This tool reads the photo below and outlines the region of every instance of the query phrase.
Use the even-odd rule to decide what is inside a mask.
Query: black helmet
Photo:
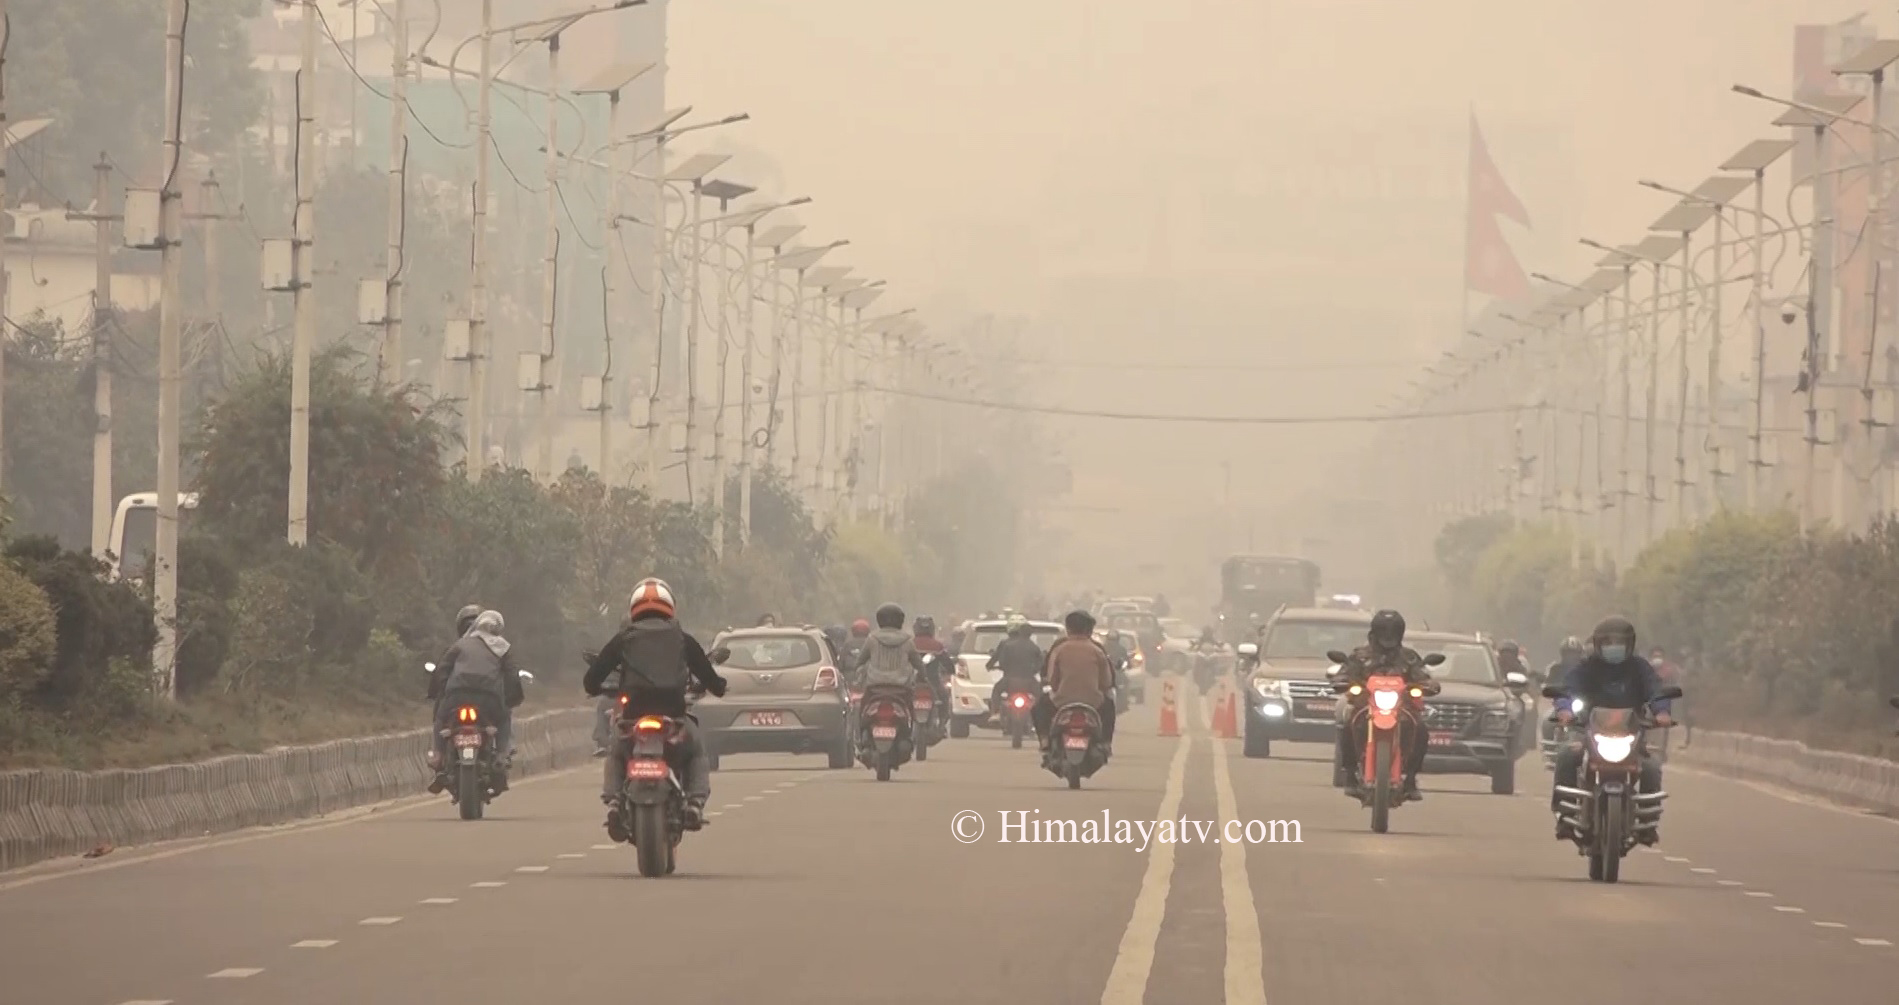
[[[1096,627],[1096,619],[1085,610],[1075,610],[1064,616],[1064,628],[1070,635],[1091,635]]]
[[[849,638],[848,630],[841,625],[834,625],[824,628],[823,633],[834,646],[843,647]]]
[[[902,608],[894,603],[886,603],[878,608],[875,614],[876,625],[881,629],[902,629],[905,619],[905,614]]]
[[[1513,640],[1505,640],[1498,646],[1498,653],[1512,655],[1521,653],[1521,648],[1517,642]]]
[[[922,636],[933,636],[937,627],[932,616],[918,616],[915,620],[913,626],[915,634]]]
[[[1394,648],[1402,644],[1407,626],[1402,615],[1397,610],[1383,609],[1374,614],[1369,627],[1368,639],[1375,644],[1388,648]]]
[[[1621,616],[1610,616],[1599,622],[1592,633],[1591,641],[1598,646],[1618,642],[1633,651],[1636,641],[1636,632],[1632,622]]]
[[[456,630],[458,635],[466,635],[484,609],[479,605],[470,604],[461,608],[457,615]]]

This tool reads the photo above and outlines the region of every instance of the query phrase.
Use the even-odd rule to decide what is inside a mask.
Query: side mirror
[[[437,668],[436,664],[432,662],[426,662],[424,665],[425,671],[432,674]],[[1899,699],[1895,699],[1895,703],[1899,705]]]
[[[1528,679],[1525,674],[1517,672],[1510,672],[1505,675],[1505,680],[1506,686],[1515,689],[1520,689],[1526,687],[1528,683]]]
[[[590,665],[597,660],[599,655],[597,651],[582,651],[583,660]]]
[[[1553,699],[1559,699],[1564,697],[1564,692],[1559,686],[1552,684],[1544,686],[1540,692],[1542,697]]]
[[[1671,700],[1683,697],[1683,689],[1677,686],[1670,686],[1662,689],[1650,700]]]
[[[1445,654],[1440,653],[1432,653],[1423,658],[1424,664],[1428,666],[1435,666],[1442,665],[1446,660]]]
[[[1342,664],[1348,660],[1348,655],[1342,651],[1336,650],[1328,650],[1325,657],[1335,664]]]
[[[1243,658],[1256,658],[1259,654],[1259,648],[1257,644],[1251,643],[1244,643],[1237,647],[1237,654]]]

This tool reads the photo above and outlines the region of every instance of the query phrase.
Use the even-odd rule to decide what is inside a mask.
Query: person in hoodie
[[[858,654],[852,668],[854,675],[864,688],[866,702],[873,689],[888,690],[903,689],[906,703],[914,688],[917,676],[927,672],[927,668],[911,634],[904,630],[905,612],[896,603],[885,603],[875,612],[878,629],[870,633],[866,644]]]
[[[504,789],[512,755],[511,710],[525,700],[519,666],[514,661],[511,644],[503,637],[504,621],[498,611],[482,611],[471,624],[468,633],[451,646],[430,681],[430,697],[436,699],[436,738],[430,760],[438,772],[428,789],[439,794],[447,787],[443,731],[451,726],[454,710],[464,704],[473,705],[484,720],[496,723],[500,774],[498,786]]]
[[[664,581],[650,577],[637,584],[629,601],[629,622],[599,650],[582,683],[588,696],[602,696],[608,675],[619,674],[619,695],[627,700],[623,716],[658,715],[681,721],[685,733],[680,768],[687,801],[687,828],[697,830],[705,825],[704,807],[711,793],[709,767],[697,721],[687,713],[687,693],[694,679],[717,697],[726,694],[727,682],[717,672],[701,643],[678,624],[672,591]],[[621,843],[630,839],[626,821],[621,819],[619,797],[631,749],[627,739],[617,738],[605,763],[602,800],[608,808],[606,826],[610,838]]]

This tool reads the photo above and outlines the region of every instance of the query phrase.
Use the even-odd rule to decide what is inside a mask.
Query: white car
[[[950,735],[955,738],[967,738],[972,727],[1001,728],[991,704],[991,699],[996,681],[1000,679],[1000,671],[988,669],[987,663],[996,648],[1007,636],[1007,623],[1001,620],[968,622],[964,627],[950,686],[951,708]],[[1065,635],[1065,630],[1059,622],[1029,621],[1031,638],[1046,652]]]
[[[1145,704],[1149,672],[1144,655],[1141,651],[1138,636],[1132,630],[1120,629],[1118,632],[1124,649],[1132,655],[1125,676],[1129,702],[1137,704]]]
[[[1161,618],[1160,625],[1164,636],[1160,649],[1163,666],[1158,668],[1178,672],[1189,672],[1192,668],[1195,645],[1200,633],[1184,620],[1173,618]]]

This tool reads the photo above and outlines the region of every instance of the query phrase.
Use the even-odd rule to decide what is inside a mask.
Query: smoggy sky
[[[1672,200],[1636,186],[1642,176],[1689,188],[1746,141],[1771,134],[1776,108],[1728,92],[1737,81],[1783,95],[1791,89],[1793,24],[1844,19],[1864,9],[1856,0],[1599,0],[1587,4],[1509,0],[1032,0],[801,0],[673,2],[668,104],[754,116],[732,138],[769,156],[789,191],[816,199],[801,217],[812,240],[851,239],[839,262],[890,281],[889,307],[949,300],[1029,318],[1025,353],[1096,366],[1052,368],[1046,402],[1158,412],[1360,414],[1388,398],[1459,334],[1467,112],[1474,105],[1496,161],[1532,214],[1533,231],[1504,224],[1526,269],[1580,279],[1598,256],[1576,240],[1634,241]],[[1282,499],[1328,459],[1346,459],[1368,439],[1365,427],[1229,428],[1052,419],[1069,432],[1078,495],[1132,512],[1218,504],[1228,459],[1236,499]],[[1226,369],[1139,372],[1134,364],[1218,363]]]

